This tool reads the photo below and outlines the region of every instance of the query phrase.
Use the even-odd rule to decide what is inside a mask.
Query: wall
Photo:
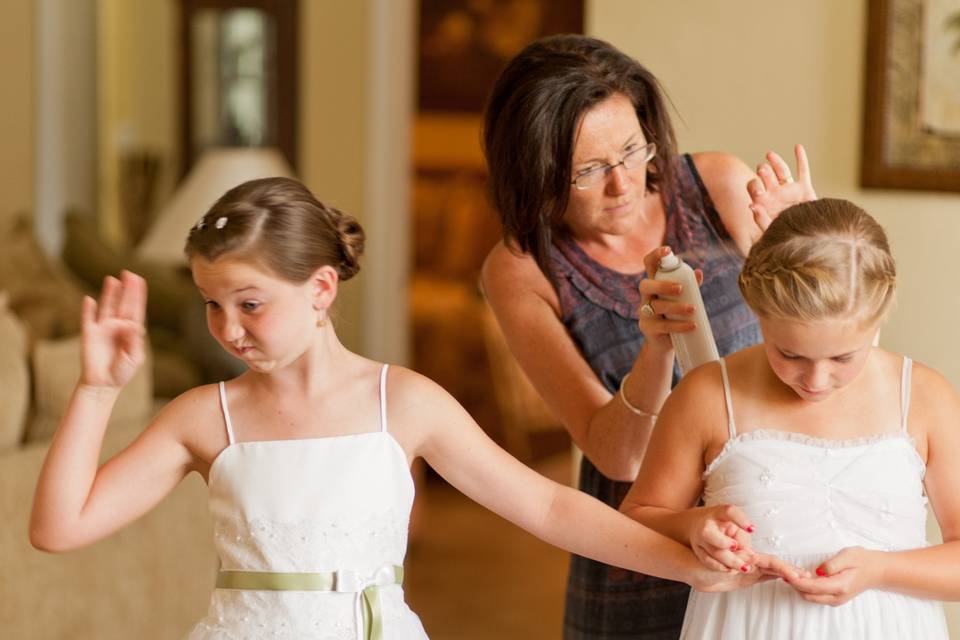
[[[367,255],[359,276],[342,288],[337,305],[337,330],[342,342],[370,357],[403,364],[408,359],[406,289],[409,248],[409,143],[412,114],[414,1],[368,0],[362,2],[301,2],[300,137],[299,176],[322,200],[357,217],[367,232]]]
[[[35,89],[36,145],[35,207],[34,222],[38,237],[49,255],[59,255],[63,239],[63,219],[67,208],[75,208],[93,217],[97,210],[97,186],[96,0],[37,0],[35,13],[36,73]]]
[[[858,180],[865,55],[866,2],[825,0],[756,2],[749,0],[661,2],[653,0],[593,0],[586,3],[587,32],[610,41],[649,66],[665,86],[681,117],[675,120],[681,150],[727,150],[753,165],[760,161],[768,148],[789,155],[795,141],[806,144],[818,194],[849,198],[868,209],[888,230],[900,271],[898,305],[882,334],[882,346],[906,354],[946,374],[955,386],[960,386],[960,340],[956,339],[956,319],[960,314],[960,297],[954,293],[954,256],[960,248],[960,194],[860,190]],[[950,605],[953,635],[960,638],[960,612],[957,605]]]
[[[179,130],[177,124],[179,111],[177,29],[177,3],[167,0],[130,3],[125,0],[98,0],[97,17],[99,186],[99,221],[104,236],[116,245],[123,244],[124,235],[120,198],[120,160],[124,152],[133,149],[148,149],[160,154],[163,162],[156,201],[159,206],[168,195],[178,172]]]
[[[0,22],[0,90],[0,102],[3,106],[3,116],[0,120],[0,136],[3,151],[0,156],[0,223],[5,222],[16,211],[31,211],[34,204],[34,109],[35,55],[34,2],[30,0],[6,0],[3,4],[3,18]]]

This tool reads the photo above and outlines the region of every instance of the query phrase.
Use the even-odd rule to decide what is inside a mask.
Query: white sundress
[[[219,389],[229,443],[212,464],[209,476],[209,503],[221,569],[207,614],[187,636],[190,640],[281,639],[342,640],[423,640],[428,638],[418,618],[405,604],[401,581],[414,488],[405,453],[387,429],[386,406],[386,364],[380,378],[380,429],[366,433],[308,439],[235,442],[223,382]]]
[[[814,438],[794,433],[764,429],[738,434],[734,423],[730,389],[724,360],[720,360],[729,426],[729,438],[722,451],[704,472],[704,502],[707,506],[728,503],[740,506],[756,526],[751,538],[754,550],[774,555],[813,572],[818,565],[849,545],[891,551],[924,547],[927,504],[922,485],[925,467],[907,431],[911,361],[904,357],[901,381],[901,426],[898,432],[841,441]],[[783,581],[774,580],[729,593],[691,592],[681,638],[692,639],[754,640],[763,639],[820,639],[867,640],[914,639],[935,640],[948,638],[942,603],[887,591],[867,590],[839,607],[809,603]]]

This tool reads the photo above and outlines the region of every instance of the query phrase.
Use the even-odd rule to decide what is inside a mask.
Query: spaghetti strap
[[[381,370],[380,381],[380,416],[381,432],[387,432],[386,396],[386,383],[388,364],[384,364]]]
[[[235,444],[235,439],[232,424],[228,407],[225,390],[225,384],[222,380],[219,384],[219,391],[221,406],[225,422],[229,445]]]
[[[734,419],[732,403],[732,396],[724,357],[718,360],[720,367],[724,391],[724,395],[728,419],[728,432],[730,440],[737,436]]]
[[[911,383],[912,361],[909,357],[904,356],[902,368],[901,385],[901,433],[907,434],[907,421],[909,410]]]

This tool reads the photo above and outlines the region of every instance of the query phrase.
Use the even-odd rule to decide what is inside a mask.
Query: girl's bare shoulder
[[[176,397],[162,407],[148,428],[159,431],[183,444],[198,463],[211,462],[228,443],[225,419],[221,404],[218,384],[207,384],[189,390]]]
[[[928,411],[939,418],[950,419],[960,419],[960,399],[954,386],[946,376],[931,367],[919,362],[914,361],[912,365],[911,380],[911,417],[915,408],[921,412]]]

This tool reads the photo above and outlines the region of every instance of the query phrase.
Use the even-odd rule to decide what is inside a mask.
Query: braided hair
[[[856,321],[862,326],[871,326],[883,320],[893,304],[896,281],[896,269],[885,232],[877,222],[861,208],[846,200],[826,198],[794,205],[780,214],[751,249],[739,277],[739,287],[746,302],[759,317],[806,322],[842,318]]]

